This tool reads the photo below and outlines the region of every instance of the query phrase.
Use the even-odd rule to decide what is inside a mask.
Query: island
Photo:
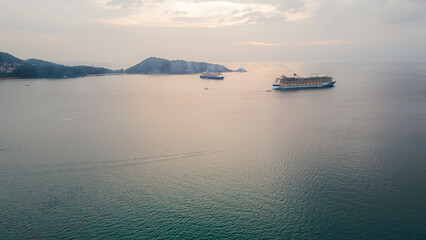
[[[68,66],[37,59],[33,59],[23,60],[4,52],[0,52],[0,78],[69,78],[84,77],[89,75],[122,74],[193,74],[205,72],[247,72],[243,69],[240,69],[233,71],[222,65],[200,62],[177,60],[169,60],[161,58],[152,57],[148,58],[137,64],[125,70],[113,70],[101,67],[87,66]]]
[[[144,60],[138,64],[129,68],[124,72],[134,74],[192,74],[206,72],[231,72],[233,71],[221,65],[202,62],[198,62],[179,60],[169,60],[161,58],[151,57]]]
[[[248,71],[242,68],[240,68],[234,71],[235,72],[239,72],[244,73],[242,72],[246,72]]]

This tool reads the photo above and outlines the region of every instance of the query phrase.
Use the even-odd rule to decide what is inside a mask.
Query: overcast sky
[[[127,68],[150,56],[166,58],[214,62],[285,61],[351,60],[426,60],[426,0],[420,0],[247,0],[96,0],[0,0],[0,50],[24,59],[31,58],[38,58],[66,64],[85,64]]]

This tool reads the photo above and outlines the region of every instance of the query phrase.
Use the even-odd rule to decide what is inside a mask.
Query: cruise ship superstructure
[[[276,78],[274,84],[273,82],[272,88],[278,90],[298,89],[307,88],[312,88],[333,87],[335,83],[335,82],[332,77],[326,76],[316,76],[304,77],[300,77],[295,74],[293,76],[289,77],[288,77],[284,75],[281,76]]]

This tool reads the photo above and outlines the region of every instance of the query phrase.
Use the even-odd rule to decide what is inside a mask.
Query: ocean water
[[[426,239],[426,64],[419,62],[284,62],[280,63],[240,63],[224,64],[232,68],[245,67],[248,73],[225,73],[224,81],[200,79],[197,75],[117,75],[58,80],[0,80],[0,239],[394,239]],[[304,75],[321,72],[333,76],[337,82],[335,88],[294,91],[269,91],[276,75],[295,72]]]

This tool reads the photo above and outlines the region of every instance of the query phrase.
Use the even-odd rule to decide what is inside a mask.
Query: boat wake
[[[17,169],[8,169],[8,174],[0,174],[0,177],[7,177],[21,175],[42,175],[52,173],[62,172],[85,171],[95,170],[99,169],[110,168],[133,165],[150,163],[164,161],[169,161],[181,159],[212,155],[222,152],[221,150],[215,150],[213,151],[205,151],[191,152],[175,154],[156,156],[151,156],[135,158],[117,159],[112,160],[96,161],[87,161],[64,163],[55,163],[35,165],[32,167],[24,169],[19,168]]]
[[[68,121],[76,120],[81,119],[88,118],[83,116],[81,117],[67,118],[60,119],[58,120],[59,122]]]
[[[175,160],[178,159],[194,157],[215,154],[221,152],[221,150],[214,150],[216,151],[211,151],[191,152],[179,154],[166,155],[153,157],[145,157],[129,159],[117,160],[121,163],[125,162],[130,163],[132,162],[137,163],[145,163],[161,161]],[[113,161],[116,162],[118,161]]]

